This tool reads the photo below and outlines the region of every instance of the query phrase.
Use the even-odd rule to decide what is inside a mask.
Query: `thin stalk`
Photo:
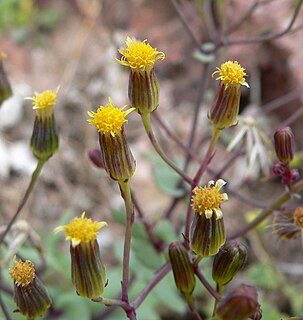
[[[198,265],[202,259],[204,257],[201,256],[197,256],[193,262],[193,266],[194,268],[198,266]]]
[[[153,146],[162,159],[188,183],[190,184],[192,183],[192,179],[188,176],[169,159],[164,152],[155,136],[151,126],[150,113],[146,113],[141,115],[145,130]]]
[[[241,45],[248,44],[252,44],[267,41],[274,40],[281,37],[285,35],[290,31],[294,24],[299,14],[301,6],[303,2],[303,0],[299,0],[292,17],[289,23],[286,28],[282,31],[277,33],[261,35],[259,36],[250,37],[236,40],[230,40],[227,38],[222,39],[217,43],[215,48],[214,51],[218,50],[219,48],[223,46]]]
[[[0,293],[0,306],[2,310],[3,314],[4,315],[6,320],[12,320],[12,319],[9,314],[7,309],[2,299],[2,297]]]
[[[128,309],[129,308],[129,304],[128,303],[118,299],[112,299],[101,297],[100,298],[94,299],[92,299],[92,301],[98,303],[108,306],[118,306],[124,309]]]
[[[192,295],[188,296],[190,297],[185,297],[186,300],[189,308],[194,318],[194,319],[198,320],[202,320],[202,319],[195,307],[194,304]]]
[[[194,269],[194,271],[198,278],[204,286],[215,299],[219,301],[221,300],[221,296],[209,283],[203,275],[199,269],[197,265]]]
[[[123,262],[122,288],[122,301],[129,303],[128,294],[129,271],[129,267],[130,251],[131,241],[132,225],[134,221],[134,213],[131,196],[130,184],[129,180],[126,182],[119,182],[120,189],[122,198],[123,198],[125,204],[126,214],[126,225],[124,245]]]
[[[217,283],[216,290],[217,293],[221,296],[223,292],[224,286]],[[212,316],[214,317],[216,312],[217,306],[219,302],[217,299],[215,299],[213,311]]]
[[[34,187],[38,177],[41,171],[43,166],[47,159],[39,159],[37,166],[35,170],[32,175],[30,183],[14,215],[5,229],[0,238],[0,245],[2,244],[6,236],[17,219],[22,209],[26,203]]]
[[[189,243],[190,225],[192,213],[192,209],[191,202],[189,199],[188,203],[186,217],[185,225],[184,238],[184,245],[187,250],[189,249]],[[194,186],[191,187],[190,196],[193,192]]]
[[[228,236],[228,240],[235,239],[242,236],[254,228],[260,223],[266,219],[269,216],[276,210],[277,210],[285,203],[289,200],[290,200],[293,195],[302,191],[303,189],[303,180],[301,180],[298,182],[293,186],[292,193],[288,192],[286,192],[267,209],[265,209],[261,212],[259,216],[242,228],[234,232],[230,235]]]
[[[171,267],[170,263],[166,263],[166,264],[162,266],[162,267],[155,275],[152,279],[147,285],[141,292],[133,302],[132,305],[136,310],[142,303],[147,296],[152,290],[168,273],[171,269]]]
[[[221,130],[216,128],[214,128],[214,129],[210,143],[205,157],[193,180],[193,185],[194,187],[198,185],[198,184],[213,156],[215,148],[216,145],[221,133]]]
[[[10,316],[6,306],[3,300],[1,294],[2,294],[0,291],[0,309],[2,309],[4,315],[6,320],[12,320],[12,318]],[[0,280],[1,284],[3,282],[1,270],[0,271]]]

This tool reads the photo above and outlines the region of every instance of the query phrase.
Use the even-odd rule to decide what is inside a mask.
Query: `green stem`
[[[223,292],[224,288],[224,286],[217,283],[216,290],[217,293],[221,296]],[[213,312],[212,315],[214,317],[216,312],[217,306],[219,302],[217,299],[215,299]]]
[[[255,227],[269,216],[276,210],[278,209],[285,203],[295,194],[301,192],[303,189],[303,180],[301,180],[295,184],[292,189],[292,193],[288,192],[286,192],[275,202],[271,205],[269,209],[264,209],[257,218],[256,218],[251,222],[244,227],[232,233],[228,238],[228,240],[235,239],[242,236]]]
[[[192,294],[184,294],[184,297],[193,316],[196,320],[202,320],[202,319],[195,307],[193,299]]]
[[[193,267],[197,267],[200,262],[201,261],[203,257],[201,256],[197,256],[193,262]]]
[[[129,303],[128,294],[129,271],[130,250],[131,242],[132,225],[134,221],[134,214],[132,201],[131,196],[130,184],[129,180],[126,182],[119,182],[120,189],[122,198],[123,198],[125,204],[126,214],[126,225],[124,245],[123,262],[122,286],[122,301]]]
[[[207,152],[203,161],[195,176],[193,180],[193,185],[194,187],[198,185],[198,184],[213,156],[214,150],[221,133],[221,130],[216,128],[215,128],[213,132],[212,136]]]
[[[125,309],[129,308],[129,304],[121,300],[117,299],[112,299],[100,297],[101,298],[93,299],[92,300],[92,301],[98,303],[108,306],[118,306],[124,309]]]
[[[152,129],[150,117],[150,113],[144,113],[146,114],[141,114],[142,121],[144,125],[145,130],[153,146],[159,155],[163,160],[165,162],[176,172],[184,179],[187,183],[192,184],[192,179],[188,176],[169,159],[164,152],[161,147],[157,139],[156,138]]]
[[[39,159],[37,166],[35,170],[32,175],[31,181],[17,209],[17,210],[7,226],[5,230],[2,234],[0,238],[0,245],[2,244],[5,238],[5,237],[10,230],[12,226],[17,219],[22,209],[26,203],[32,191],[43,166],[47,159]]]

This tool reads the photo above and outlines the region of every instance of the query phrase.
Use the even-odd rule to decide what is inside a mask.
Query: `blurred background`
[[[128,70],[117,63],[115,57],[119,58],[118,49],[124,46],[127,35],[147,42],[166,54],[166,59],[156,64],[156,70],[160,85],[160,105],[154,120],[155,130],[164,149],[181,167],[185,153],[168,137],[159,119],[184,143],[189,139],[193,115],[198,96],[204,86],[196,138],[191,150],[202,159],[211,130],[207,117],[217,83],[211,77],[212,72],[226,60],[236,60],[246,68],[251,89],[242,89],[241,114],[245,122],[251,120],[270,140],[275,129],[282,125],[291,125],[296,138],[297,166],[302,167],[303,131],[302,127],[303,51],[303,13],[301,8],[291,32],[275,40],[259,43],[225,46],[221,43],[217,51],[211,54],[200,54],[180,17],[179,13],[199,40],[206,34],[213,36],[212,27],[228,31],[229,39],[240,39],[283,31],[291,21],[297,1],[286,0],[254,1],[229,0],[219,1],[219,15],[209,22],[205,11],[217,1],[109,0],[0,0],[0,48],[7,56],[3,63],[14,93],[0,108],[0,225],[7,224],[27,186],[37,161],[28,149],[35,115],[30,102],[23,99],[45,90],[60,88],[55,112],[60,134],[60,150],[46,164],[36,187],[20,217],[21,222],[10,237],[22,236],[9,253],[3,251],[1,259],[9,267],[12,262],[11,257],[17,252],[41,265],[44,281],[50,289],[55,304],[44,319],[79,320],[98,319],[126,319],[122,311],[97,305],[77,296],[71,287],[69,268],[69,249],[62,236],[52,234],[53,229],[85,211],[95,219],[108,221],[110,227],[102,230],[100,236],[101,251],[108,271],[109,284],[105,296],[113,298],[119,296],[120,289],[124,209],[117,184],[110,180],[105,172],[95,167],[88,158],[88,149],[99,147],[97,132],[87,121],[87,112],[107,103],[109,95],[117,106],[128,104],[127,92]],[[250,251],[250,259],[247,268],[231,286],[247,283],[258,287],[259,298],[266,320],[303,315],[302,282],[303,267],[302,246],[298,239],[287,242],[279,239],[269,227],[263,226],[246,238]],[[138,115],[133,113],[129,117],[126,130],[138,166],[131,185],[148,222],[155,224],[156,235],[164,241],[182,240],[180,229],[186,211],[186,200],[179,202],[170,221],[162,218],[172,198],[180,192],[176,187],[178,178],[154,153]],[[245,149],[246,157],[237,160],[224,177],[233,188],[259,204],[269,203],[284,190],[279,181],[271,178],[269,165],[273,163],[272,142],[268,142],[259,159],[249,160],[249,149]],[[192,319],[169,275],[152,293],[138,311],[138,318],[143,320]],[[141,222],[135,226],[132,256],[133,282],[131,293],[133,298],[142,290],[153,274],[165,261],[165,255],[159,255],[148,242]],[[229,231],[240,220],[243,224],[259,212],[258,206],[241,202],[230,195],[231,201],[224,206]],[[227,156],[226,148],[241,127],[241,121],[238,127],[229,129],[223,137],[211,168],[218,171]],[[197,305],[204,317],[212,309],[212,303],[201,284],[195,291],[198,298]],[[2,296],[11,312],[15,308],[10,295]],[[211,264],[207,261],[202,264],[211,282]],[[3,281],[11,287],[7,271]],[[207,83],[202,83],[205,73],[209,74]],[[209,40],[202,48],[213,47]],[[12,319],[23,319],[17,313]],[[203,183],[211,179],[210,175],[204,178]]]

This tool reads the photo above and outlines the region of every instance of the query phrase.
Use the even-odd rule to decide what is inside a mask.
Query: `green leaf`
[[[175,230],[170,221],[166,220],[160,220],[154,228],[154,234],[162,241],[170,243],[178,240]]]
[[[278,289],[280,281],[278,278],[279,275],[275,272],[268,266],[260,263],[256,263],[249,268],[247,273],[248,273],[249,278],[253,280],[256,285],[261,287],[265,289],[268,289],[273,290]]]
[[[196,51],[193,52],[193,57],[197,60],[203,63],[210,63],[214,61],[215,57],[215,55],[211,53],[210,54],[206,54],[196,50]]]
[[[71,320],[77,319],[86,320],[90,320],[91,318],[90,303],[94,303],[89,300],[78,296],[74,292],[72,293],[70,292],[66,294],[62,293],[58,296],[54,302],[55,308],[59,310],[63,310],[64,312],[64,316],[58,319]]]
[[[181,295],[175,285],[172,273],[171,271],[154,289],[151,294],[156,296],[158,300],[158,303],[166,305],[169,309],[180,314],[186,313],[185,312],[187,307],[185,302],[182,298]]]
[[[262,301],[261,307],[262,311],[262,319],[271,320],[275,320],[279,319],[280,320],[285,319],[288,317],[284,318],[283,316],[276,308],[267,302],[263,300]]]
[[[132,231],[132,235],[135,239],[136,238],[146,241],[149,241],[143,224],[142,222],[138,222],[134,223]]]
[[[158,165],[153,169],[154,173],[155,181],[160,190],[165,193],[171,196],[178,197],[183,195],[184,191],[181,189],[176,188],[176,186],[180,179],[179,175],[175,172],[169,167],[165,164],[165,166],[161,165],[163,166]]]
[[[125,225],[125,212],[121,210],[115,209],[112,210],[112,215],[115,221],[120,224],[123,225]]]
[[[147,239],[138,238],[134,238],[132,242],[132,251],[133,253],[140,262],[148,268],[154,271],[155,270],[161,267],[164,263],[164,259],[163,255],[159,254],[150,243]]]

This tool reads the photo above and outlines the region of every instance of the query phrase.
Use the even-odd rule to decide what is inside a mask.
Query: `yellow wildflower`
[[[201,215],[205,213],[206,219],[210,219],[215,211],[217,219],[221,219],[223,216],[220,206],[222,202],[228,200],[228,197],[226,193],[220,193],[221,188],[227,183],[222,179],[220,179],[215,182],[213,180],[209,181],[208,185],[203,187],[196,187],[193,191],[192,202],[192,206],[193,210]]]
[[[126,45],[126,49],[120,49],[119,52],[122,55],[121,60],[116,59],[121,65],[129,67],[134,71],[140,71],[144,72],[145,71],[149,72],[153,67],[156,61],[160,59],[162,60],[165,58],[165,54],[163,52],[157,51],[157,48],[154,48],[145,40],[141,42],[137,40],[127,37],[126,42],[125,40]]]
[[[222,64],[221,63],[221,68],[216,67],[218,68],[217,69],[212,75],[213,76],[218,73],[219,75],[216,79],[216,80],[220,80],[224,82],[226,90],[229,87],[243,85],[249,88],[248,84],[245,80],[245,76],[248,76],[247,75],[244,71],[245,69],[236,61],[228,61]]]
[[[93,118],[88,120],[89,123],[94,125],[100,133],[105,134],[110,134],[114,137],[117,133],[121,131],[123,124],[129,122],[126,118],[127,115],[132,112],[136,108],[131,108],[126,111],[122,111],[128,106],[124,106],[120,109],[114,106],[112,99],[108,97],[109,103],[104,106],[100,106],[96,112],[90,111],[89,110],[88,115]]]

